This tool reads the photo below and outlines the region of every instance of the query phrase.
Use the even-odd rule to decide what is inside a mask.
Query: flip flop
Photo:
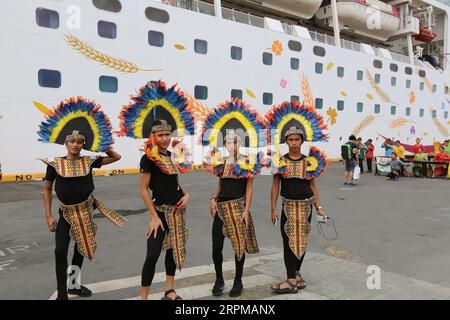
[[[273,292],[273,293],[280,294],[293,294],[298,293],[298,288],[296,284],[292,284],[289,280],[288,280],[272,285],[271,288]],[[281,285],[285,283],[289,284],[289,288],[281,288]]]

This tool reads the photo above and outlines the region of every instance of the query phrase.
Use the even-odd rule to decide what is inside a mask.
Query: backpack
[[[351,145],[347,143],[348,144],[343,144],[341,147],[341,155],[342,159],[346,160],[350,160],[353,159],[353,153]]]

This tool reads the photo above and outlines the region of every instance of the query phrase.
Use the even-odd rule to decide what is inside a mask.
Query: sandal
[[[293,284],[288,280],[272,285],[271,288],[274,293],[281,294],[285,294],[290,293],[288,294],[293,294],[298,292],[298,288],[297,284]],[[289,288],[281,288],[281,285],[285,283],[289,284]]]
[[[176,294],[175,290],[174,289],[170,289],[166,291],[163,298],[160,299],[163,300],[184,300],[179,296],[177,294],[175,299],[171,299],[168,295],[171,293],[175,293]]]
[[[297,281],[297,286],[299,290],[301,290],[305,288],[306,288],[306,283],[305,281],[301,276],[299,272],[295,273],[297,274],[295,275],[299,277],[299,279]]]

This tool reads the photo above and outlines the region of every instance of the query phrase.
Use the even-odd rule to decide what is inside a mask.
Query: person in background
[[[360,137],[357,142],[358,148],[358,158],[360,169],[360,173],[363,174],[364,172],[363,165],[364,167],[364,159],[366,158],[367,146],[362,142],[362,138]]]
[[[389,180],[393,180],[398,181],[400,180],[401,168],[401,167],[405,165],[406,164],[399,159],[398,158],[395,152],[394,151],[391,155],[391,159],[389,160],[388,164],[390,164],[391,170],[386,179]]]
[[[448,168],[448,164],[436,164],[433,173],[433,177],[440,176],[445,176],[447,173]],[[437,155],[436,153],[435,160],[437,162],[450,162],[450,155],[447,154],[443,146],[441,146]]]
[[[413,168],[413,176],[418,177],[423,177],[425,173],[423,171],[423,167],[421,163],[419,163],[415,162]],[[423,148],[419,148],[418,151],[418,152],[413,159],[413,161],[418,161],[422,162],[424,161],[428,161],[428,156],[427,154],[423,152]]]
[[[354,170],[356,166],[356,162],[357,148],[358,148],[356,138],[354,135],[351,135],[348,142],[342,146],[341,147],[341,155],[344,160],[345,164],[345,180],[344,185],[350,185],[355,186],[357,185],[353,183],[353,176]]]
[[[449,156],[450,154],[450,140],[445,140],[444,143],[444,152],[446,152]]]
[[[390,157],[393,151],[393,141],[391,139],[387,139],[382,145],[382,146],[380,147],[385,148],[385,155],[386,157]]]
[[[372,142],[372,139],[368,139],[366,143],[365,144],[367,148],[366,157],[368,172],[371,173],[372,171],[372,166],[374,154],[374,150],[375,148]]]
[[[401,161],[405,161],[405,148],[401,143],[399,140],[397,140],[393,149],[393,151]]]
[[[413,148],[414,154],[418,154],[419,153],[419,149],[422,148],[422,149],[424,148],[422,144],[421,145],[421,140],[422,139],[418,138],[416,139],[416,143]]]

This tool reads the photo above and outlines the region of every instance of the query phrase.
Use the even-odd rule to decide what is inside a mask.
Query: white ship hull
[[[176,83],[183,90],[192,95],[196,85],[208,86],[208,99],[201,102],[211,108],[230,98],[232,88],[242,90],[243,99],[264,115],[271,105],[263,105],[263,93],[273,93],[273,106],[298,95],[302,101],[306,92],[302,91],[302,75],[307,77],[313,98],[323,99],[322,108],[318,109],[329,123],[330,142],[315,144],[333,158],[340,158],[340,146],[363,121],[358,136],[374,139],[377,154],[383,153],[380,147],[382,140],[378,133],[413,145],[416,137],[423,138],[423,144],[431,145],[436,140],[448,139],[450,97],[444,88],[450,81],[448,69],[444,72],[379,57],[269,30],[239,23],[150,1],[123,0],[121,13],[113,13],[96,9],[90,1],[38,1],[5,1],[0,15],[0,37],[2,48],[0,63],[0,110],[2,117],[0,121],[0,161],[4,175],[42,173],[46,168],[35,158],[62,155],[66,152],[63,146],[39,143],[37,133],[40,122],[44,120],[44,115],[31,102],[37,101],[50,108],[69,97],[80,96],[91,99],[102,105],[112,122],[115,130],[119,130],[119,113],[122,106],[129,103],[129,96],[148,81],[161,79],[169,85]],[[160,68],[160,72],[140,72],[124,74],[85,57],[71,47],[64,38],[68,33],[87,43],[100,52],[128,60],[145,69]],[[110,167],[114,169],[136,168],[139,163],[141,141],[116,137],[115,147],[122,155],[122,160]],[[58,29],[43,28],[36,25],[35,12],[37,6],[59,11],[60,25]],[[62,76],[61,88],[40,88],[37,78],[39,69],[59,70]],[[117,24],[117,39],[107,39],[97,36],[97,23],[101,19]],[[169,23],[160,23],[148,20],[143,12],[150,6],[165,10],[170,16]],[[114,93],[99,92],[99,79],[102,75],[118,77],[118,91]],[[164,33],[164,47],[150,46],[147,39],[149,29]],[[208,44],[207,55],[194,53],[194,39],[206,40]],[[72,3],[80,10],[80,29],[70,28],[73,18]],[[242,61],[230,59],[231,46],[242,47]],[[274,63],[269,66],[262,63],[262,52],[272,53]],[[279,56],[269,49],[275,41],[280,41],[283,49]],[[300,52],[289,50],[289,40],[299,41],[302,47]],[[321,57],[313,54],[314,46],[325,48],[325,56]],[[381,82],[375,85],[366,76],[380,74]],[[291,70],[291,58],[299,59],[299,70]],[[408,122],[392,128],[393,121],[404,117]],[[326,112],[336,108],[337,116],[332,120]],[[320,74],[316,73],[316,63],[322,63],[324,71]],[[374,67],[374,59],[382,61],[382,70]],[[404,73],[407,66],[414,68],[411,76]],[[416,70],[425,70],[426,78],[420,78]],[[391,62],[399,67],[397,73],[390,70]],[[344,77],[338,77],[337,67],[343,68]],[[343,110],[337,110],[339,100],[344,102]],[[436,120],[432,119],[430,107],[436,111]],[[357,79],[358,70],[364,73],[362,80]],[[374,113],[376,104],[380,105],[380,113]],[[396,77],[396,86],[391,85],[391,77]],[[406,89],[405,82],[411,80],[411,87]],[[396,106],[395,114],[391,114],[391,106]],[[411,111],[411,116],[405,114],[407,106]],[[195,162],[200,164],[201,158],[197,155]],[[436,125],[436,121],[441,122],[441,129]]]

